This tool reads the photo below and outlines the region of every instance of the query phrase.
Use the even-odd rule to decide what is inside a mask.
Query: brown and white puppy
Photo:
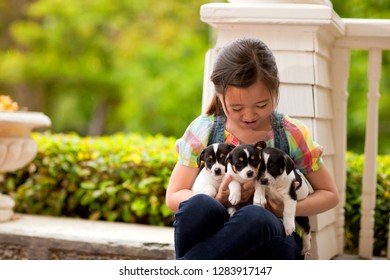
[[[218,191],[220,185],[225,174],[225,166],[226,158],[228,154],[233,148],[231,145],[223,143],[216,143],[208,146],[202,151],[197,160],[198,166],[201,169],[192,187],[193,192],[196,194],[202,193],[215,197]]]
[[[302,184],[302,178],[296,171],[294,162],[289,155],[279,149],[271,147],[265,147],[265,142],[261,151],[261,162],[258,175],[258,180],[263,188],[264,188],[266,197],[273,200],[282,201],[284,205],[283,214],[283,222],[285,229],[286,235],[291,235],[295,230],[295,223],[302,227],[303,235],[303,245],[302,254],[304,254],[311,249],[311,235],[309,221],[308,217],[295,217],[296,207],[298,198],[303,199],[307,196],[309,192],[307,184]],[[299,187],[296,187],[295,182],[299,181]]]
[[[232,180],[229,184],[229,201],[233,206],[228,208],[229,214],[232,215],[236,212],[237,208],[241,201],[241,185],[250,180],[257,178],[260,164],[260,151],[262,148],[260,142],[253,145],[249,144],[241,144],[234,148],[228,155],[226,159],[226,173],[232,176]],[[261,206],[265,206],[265,195],[263,195],[262,188],[257,179],[255,182],[255,191],[253,200],[253,204]]]

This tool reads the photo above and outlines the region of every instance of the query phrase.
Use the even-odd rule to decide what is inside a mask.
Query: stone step
[[[99,221],[93,221],[82,219],[21,214],[17,213],[12,221],[0,223],[0,259],[39,259],[43,260],[58,259],[70,259],[74,260],[83,259],[162,259],[174,259],[173,228],[115,222]]]
[[[101,259],[114,260],[170,260],[175,258],[173,234],[173,228],[115,222],[95,221],[71,218],[20,214],[16,213],[12,221],[0,223],[0,259],[32,259],[49,260],[54,259],[77,260],[97,260]],[[359,256],[346,254],[333,258],[333,260],[359,260]]]

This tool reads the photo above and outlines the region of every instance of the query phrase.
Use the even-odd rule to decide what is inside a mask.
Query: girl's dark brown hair
[[[219,99],[217,95],[221,93],[223,102],[225,102],[225,93],[228,86],[232,86],[242,88],[247,88],[257,81],[264,82],[271,94],[273,104],[276,105],[279,98],[279,79],[277,65],[272,51],[261,41],[257,39],[240,39],[230,43],[221,49],[215,62],[211,78],[215,88],[215,93],[211,103],[206,111],[207,114],[220,114],[222,109]]]

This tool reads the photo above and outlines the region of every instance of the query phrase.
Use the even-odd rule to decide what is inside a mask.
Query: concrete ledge
[[[115,222],[93,221],[81,219],[35,215],[16,214],[12,221],[0,223],[0,260],[10,259],[41,260],[53,260],[57,259],[74,260],[132,260],[141,259],[164,260],[175,259],[173,235],[173,228]],[[351,255],[340,255],[332,260],[359,260],[359,256]]]
[[[12,221],[0,223],[0,259],[41,259],[45,260],[56,259],[70,259],[74,260],[81,259],[174,259],[173,228],[167,227],[159,227],[146,225],[130,224],[115,222],[93,221],[81,219],[32,215],[16,214]]]

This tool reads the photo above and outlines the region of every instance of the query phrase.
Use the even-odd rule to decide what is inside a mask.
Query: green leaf
[[[85,182],[81,182],[80,186],[82,189],[91,190],[95,189],[96,187],[96,183],[89,181],[83,181]]]

